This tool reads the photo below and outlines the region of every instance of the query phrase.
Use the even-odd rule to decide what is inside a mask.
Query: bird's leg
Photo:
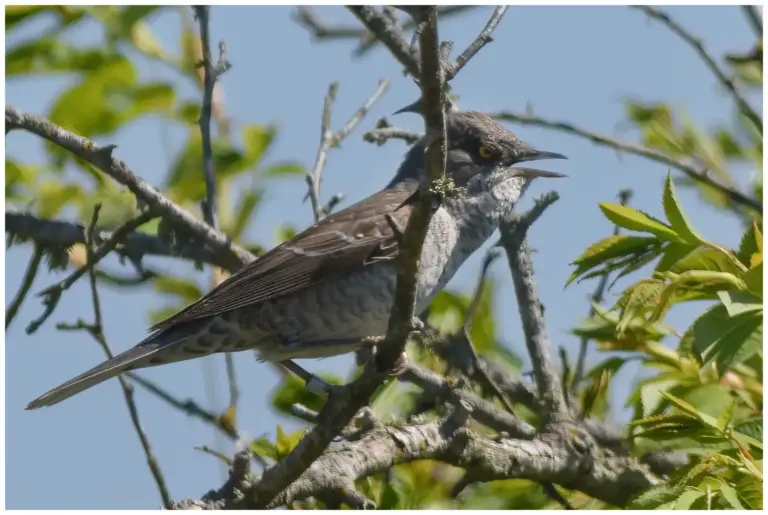
[[[319,377],[307,371],[291,360],[279,361],[278,364],[304,381],[307,388],[311,392],[324,397],[327,397],[332,394],[336,386],[331,384]]]

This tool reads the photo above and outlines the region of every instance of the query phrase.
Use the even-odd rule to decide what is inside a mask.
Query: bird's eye
[[[487,159],[492,157],[495,153],[493,149],[490,146],[486,145],[481,145],[479,148],[478,152],[481,157]]]

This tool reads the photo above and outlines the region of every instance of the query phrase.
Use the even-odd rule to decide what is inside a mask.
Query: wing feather
[[[156,324],[150,330],[154,332],[164,331],[181,323],[213,316],[267,300],[287,295],[343,273],[349,273],[369,265],[375,261],[394,258],[398,253],[397,239],[387,218],[388,214],[397,217],[405,227],[412,208],[412,201],[419,188],[416,180],[406,180],[327,217],[244,267],[206,295],[176,314]]]

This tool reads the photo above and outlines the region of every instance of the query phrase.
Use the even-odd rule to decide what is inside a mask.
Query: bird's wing
[[[398,251],[397,237],[387,216],[391,216],[398,227],[405,229],[419,185],[415,180],[405,180],[324,219],[250,263],[197,301],[176,314],[154,325],[150,330],[154,332],[164,331],[181,323],[212,316],[292,293],[333,277],[358,270],[378,260],[395,258]]]

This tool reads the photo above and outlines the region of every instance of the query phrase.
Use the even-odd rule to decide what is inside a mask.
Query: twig
[[[508,8],[502,5],[495,8],[486,26],[477,38],[457,57],[455,61],[448,66],[445,72],[446,76],[446,81],[452,80],[456,75],[467,63],[477,53],[488,43],[492,41],[492,35]]]
[[[571,386],[571,391],[575,393],[576,389],[583,379],[585,366],[586,356],[588,349],[589,338],[582,337],[580,341],[580,346]],[[609,274],[606,274],[601,277],[595,290],[591,297],[591,306],[588,314],[588,318],[594,317],[596,313],[595,306],[603,301],[605,290],[607,286]],[[618,193],[620,204],[626,206],[629,202],[632,196],[632,190],[624,189]],[[613,236],[618,236],[621,230],[620,226],[614,225]]]
[[[125,223],[115,230],[111,237],[100,245],[93,252],[86,265],[77,269],[65,279],[47,288],[37,295],[44,297],[45,311],[40,317],[29,324],[26,330],[27,334],[32,334],[46,321],[57,305],[64,291],[70,288],[81,276],[90,271],[97,263],[111,252],[125,236],[133,232],[139,227],[157,216],[151,211],[146,211],[135,218]],[[88,245],[93,245],[95,240],[89,240]],[[92,228],[88,231],[96,230]]]
[[[531,225],[559,196],[555,191],[537,198],[534,207],[527,213],[512,220],[504,221],[501,226],[501,240],[506,252],[513,277],[516,295],[526,341],[540,398],[547,411],[546,416],[550,417],[567,416],[568,412],[557,369],[550,354],[550,344],[547,334],[535,281],[533,267],[526,241],[526,233]]]
[[[293,15],[294,19],[311,33],[314,38],[319,41],[332,41],[344,39],[355,39],[361,42],[354,52],[354,56],[361,57],[377,45],[379,41],[370,31],[356,27],[340,26],[330,26],[323,22],[310,7],[302,6],[297,8]],[[438,7],[438,13],[441,19],[447,18],[477,7],[477,6],[446,5]],[[411,20],[406,20],[402,25],[402,30],[407,31],[416,28],[416,24]]]
[[[607,136],[584,129],[568,122],[547,120],[536,116],[523,115],[509,112],[501,112],[489,115],[496,119],[557,130],[587,139],[596,144],[643,157],[650,160],[661,163],[681,171],[694,181],[706,184],[726,195],[734,203],[762,212],[762,202],[750,197],[733,187],[720,183],[710,174],[696,165],[675,158],[663,152],[634,143],[620,141]]]
[[[419,68],[419,64],[415,56],[412,55],[409,44],[406,41],[403,32],[399,26],[394,23],[387,17],[383,15],[373,6],[348,6],[348,8],[363,24],[367,29],[375,35],[377,39],[383,43],[397,60],[405,67],[409,74],[415,77],[420,77]]]
[[[424,135],[422,134],[391,126],[385,118],[381,118],[376,124],[373,130],[364,133],[363,138],[366,142],[374,143],[380,146],[387,142],[390,139],[400,139],[411,145],[418,141]]]
[[[204,453],[209,454],[221,460],[229,466],[233,466],[234,462],[235,461],[222,453],[205,445],[204,446],[194,447],[194,449]]]
[[[86,246],[88,259],[87,269],[89,273],[91,293],[95,320],[92,325],[79,324],[81,328],[87,330],[100,345],[109,359],[113,357],[110,347],[104,335],[102,317],[96,277],[94,267],[97,256],[93,243],[93,238],[101,205],[97,204],[94,209],[91,225],[89,227],[87,235],[88,242]],[[172,503],[163,474],[153,453],[150,442],[142,427],[133,395],[133,388],[122,375],[118,376],[132,422],[140,441],[150,469],[159,491],[165,508],[170,508]]]
[[[472,358],[472,366],[475,370],[477,376],[483,384],[484,387],[497,396],[510,414],[515,415],[514,409],[511,402],[503,393],[499,387],[486,371],[475,349],[471,339],[471,329],[473,320],[485,287],[486,277],[491,264],[500,256],[497,248],[491,248],[486,254],[484,258],[479,278],[466,315],[465,322],[462,329],[463,343],[467,348],[468,352]]]
[[[312,205],[315,222],[319,221],[330,212],[331,202],[324,208],[321,201],[320,186],[323,172],[328,156],[329,149],[336,147],[349,135],[365,116],[372,106],[388,88],[389,80],[381,79],[376,91],[353,115],[339,131],[334,133],[331,128],[331,115],[333,106],[338,88],[338,82],[331,83],[325,98],[323,112],[321,120],[321,134],[320,143],[313,168],[306,176],[306,180],[308,187],[308,195]]]
[[[730,94],[733,98],[741,112],[757,127],[761,134],[763,129],[763,122],[761,117],[749,104],[745,98],[738,90],[732,79],[722,70],[714,59],[704,48],[700,39],[694,36],[674,20],[667,14],[654,7],[648,6],[631,6],[642,11],[648,16],[659,21],[665,25],[685,42],[694,49],[717,79]]]
[[[47,248],[67,248],[77,243],[85,243],[86,228],[83,224],[40,218],[31,213],[16,211],[12,206],[6,206],[5,221],[5,229],[10,241],[31,239]],[[139,232],[132,232],[124,237],[115,248],[115,252],[138,263],[146,255],[181,258],[190,261],[210,264],[226,268],[226,260],[221,259],[219,254],[202,245],[187,245],[182,248],[176,248],[159,237]],[[95,231],[94,240],[98,245],[112,238],[114,231]],[[230,272],[237,271],[238,267],[228,268]]]
[[[6,311],[5,327],[6,331],[15,317],[35,279],[41,261],[44,254],[43,246],[36,241],[34,248],[33,255],[29,262],[20,287],[16,295]]]
[[[215,67],[212,61],[209,32],[209,6],[195,6],[193,9],[199,25],[202,53],[202,60],[201,64],[204,74],[203,103],[199,122],[201,133],[203,168],[206,187],[206,197],[203,203],[204,220],[214,229],[218,231],[218,192],[216,174],[214,167],[211,140],[211,129],[212,103],[214,88],[219,77],[229,69],[231,65],[226,58],[225,46],[223,40],[219,46],[220,50],[219,59]],[[236,410],[240,394],[237,383],[232,353],[226,352],[225,359],[229,390],[229,407]],[[218,275],[215,268],[212,272],[214,278]]]
[[[132,372],[127,372],[125,375],[142,387],[171,406],[183,412],[187,415],[197,418],[215,427],[220,431],[231,439],[236,441],[241,437],[236,429],[228,425],[222,424],[219,416],[202,408],[193,399],[182,400],[173,396],[152,382]]]
[[[534,436],[535,430],[530,424],[518,418],[512,413],[505,413],[490,402],[481,398],[466,390],[455,387],[438,374],[410,362],[405,371],[399,376],[400,380],[411,382],[421,388],[430,395],[443,398],[455,404],[463,402],[470,406],[473,410],[473,417],[479,422],[500,433],[505,432],[517,438],[529,439]]]
[[[758,11],[758,5],[744,5],[740,7],[742,7],[743,11],[756,35],[761,39],[763,35],[763,27],[762,18]]]
[[[125,185],[140,200],[165,218],[183,228],[209,246],[217,253],[228,269],[236,270],[254,259],[253,255],[232,242],[228,237],[214,230],[207,224],[199,220],[166,197],[156,189],[134,174],[123,161],[113,158],[114,145],[100,147],[90,140],[65,130],[42,117],[25,113],[10,106],[6,106],[6,130],[22,129],[35,134],[69,151],[97,168],[121,184]]]

